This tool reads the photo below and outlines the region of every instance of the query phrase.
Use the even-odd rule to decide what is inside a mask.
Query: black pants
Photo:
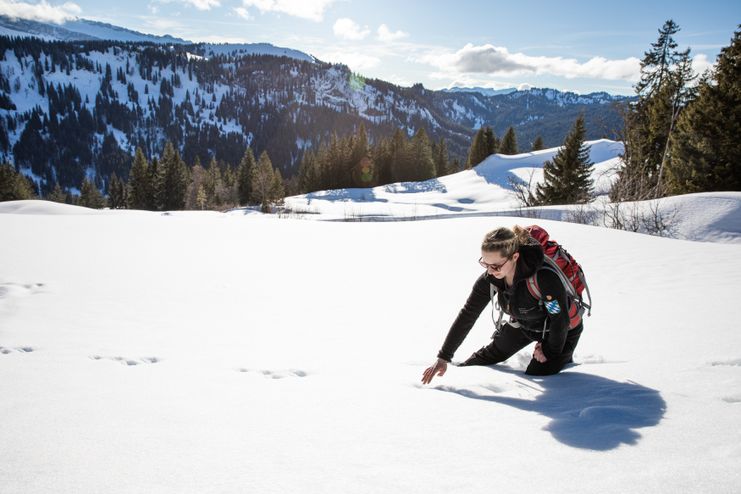
[[[505,323],[494,335],[492,342],[474,353],[460,366],[490,365],[504,361],[532,342],[537,340],[537,334]],[[569,330],[563,350],[560,354],[549,359],[543,364],[533,358],[529,364],[525,372],[530,375],[550,375],[555,374],[562,370],[565,365],[572,362],[572,357],[583,329],[583,325],[579,324],[576,328]]]

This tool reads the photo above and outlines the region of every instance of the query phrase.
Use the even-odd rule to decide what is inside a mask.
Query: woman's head
[[[507,277],[513,278],[519,253],[520,246],[527,243],[529,236],[528,232],[523,228],[519,226],[515,226],[511,229],[506,227],[501,227],[487,233],[482,242],[481,248],[482,256],[479,262],[486,268],[488,273],[499,279]]]

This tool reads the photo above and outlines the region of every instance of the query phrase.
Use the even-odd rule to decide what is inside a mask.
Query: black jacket
[[[548,359],[561,353],[565,342],[570,322],[568,311],[567,293],[557,274],[549,269],[542,269],[544,253],[541,246],[534,238],[529,243],[520,247],[513,285],[508,287],[503,279],[499,280],[485,272],[477,279],[467,300],[451,327],[438,356],[448,361],[452,360],[455,352],[468,334],[481,313],[490,301],[490,285],[495,288],[499,305],[512,320],[518,322],[525,333],[534,341],[543,341],[543,352]],[[527,278],[535,274],[544,302],[548,302],[549,309],[539,300],[532,296],[527,287]]]

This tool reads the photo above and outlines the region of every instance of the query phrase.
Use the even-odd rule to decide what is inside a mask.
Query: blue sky
[[[72,0],[65,2],[0,0],[0,12],[29,17],[60,20],[76,16],[110,23],[150,34],[168,34],[194,41],[227,42],[266,42],[307,52],[324,61],[344,63],[362,75],[404,85],[420,82],[432,90],[451,86],[520,87],[528,85],[579,92],[606,91],[617,94],[630,94],[638,75],[640,58],[657,36],[657,30],[670,17],[683,29],[675,37],[681,48],[691,47],[698,72],[712,66],[721,48],[727,45],[741,20],[741,2],[723,1],[700,2],[628,0],[606,4],[583,1],[551,2],[544,1],[408,0],[141,0]]]

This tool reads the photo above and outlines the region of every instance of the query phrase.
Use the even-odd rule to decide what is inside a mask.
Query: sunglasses
[[[496,264],[490,264],[483,261],[483,257],[481,257],[478,262],[483,267],[487,269],[491,269],[495,271],[501,271],[501,270],[505,264],[511,260],[511,257],[509,257],[504,261],[502,263]]]

